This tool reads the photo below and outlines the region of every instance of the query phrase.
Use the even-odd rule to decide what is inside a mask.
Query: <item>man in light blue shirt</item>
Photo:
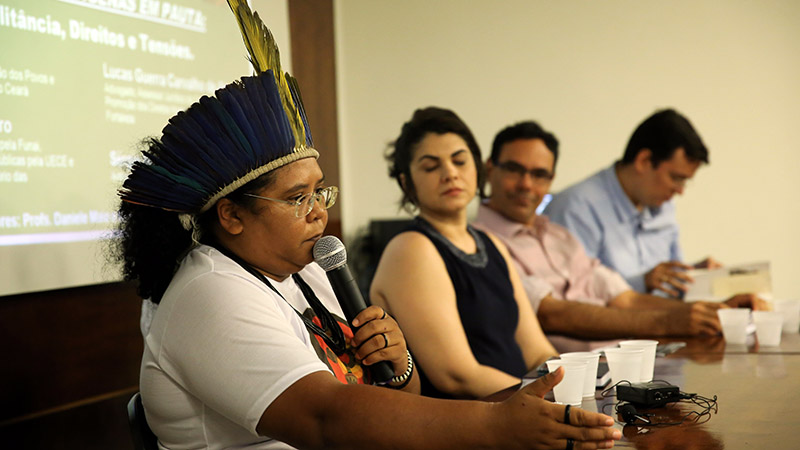
[[[700,164],[709,162],[707,149],[687,118],[672,109],[655,112],[634,130],[621,161],[558,193],[544,211],[552,221],[564,226],[577,236],[589,254],[620,273],[634,289],[641,292],[659,290],[678,297],[692,279],[684,272],[692,266],[683,264],[678,240],[679,232],[672,195],[683,193],[686,182],[693,177]],[[709,258],[693,267],[718,267],[718,263]]]

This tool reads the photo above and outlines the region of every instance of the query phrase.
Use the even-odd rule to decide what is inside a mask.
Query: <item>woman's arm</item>
[[[541,399],[563,376],[563,369],[540,378],[501,403],[436,399],[370,386],[341,384],[326,372],[315,372],[298,380],[275,399],[262,415],[257,427],[259,434],[286,442],[296,447],[329,449],[342,448],[510,448],[565,449],[568,437],[575,440],[575,449],[611,448],[612,439],[620,439],[620,432],[610,427],[614,422],[609,416],[572,408],[570,414],[570,425],[563,424],[565,407]]]
[[[519,321],[515,335],[517,342],[521,349],[528,368],[533,369],[552,356],[556,356],[557,352],[544,334],[527,296],[523,285],[519,277],[512,259],[504,244],[492,234],[486,232],[505,259],[519,312]]]
[[[438,389],[456,396],[479,398],[519,383],[519,379],[496,369],[480,364],[471,352],[456,306],[456,295],[444,262],[432,242],[419,232],[406,232],[397,236],[389,243],[382,256],[371,287],[371,302],[387,310],[399,323],[417,361],[431,381]]]

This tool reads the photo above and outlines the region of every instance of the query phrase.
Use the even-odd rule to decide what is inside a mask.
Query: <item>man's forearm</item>
[[[613,308],[637,310],[666,309],[680,307],[685,304],[682,301],[639,292],[633,290],[629,290],[622,293],[610,301],[608,305]]]
[[[544,331],[550,334],[556,334],[587,339],[608,339],[647,336],[663,336],[669,334],[669,311],[662,309],[650,310],[628,309],[591,305],[573,301],[558,300],[548,296],[542,300],[537,315]]]

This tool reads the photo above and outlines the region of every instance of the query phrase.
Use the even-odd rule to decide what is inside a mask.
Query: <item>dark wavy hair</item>
[[[651,160],[655,168],[662,162],[671,159],[678,148],[683,148],[687,159],[695,162],[709,163],[709,157],[708,150],[700,137],[688,119],[673,109],[667,109],[658,111],[649,117],[638,126],[632,135],[628,143],[620,164],[625,165],[632,163],[643,149],[649,149],[651,153]]]
[[[111,243],[111,257],[123,263],[123,279],[136,282],[138,295],[144,298],[148,298],[155,303],[159,303],[182,259],[193,246],[192,231],[185,229],[179,219],[179,213],[126,202],[120,202],[117,236]],[[251,181],[225,197],[255,212],[256,200],[243,194],[257,192],[274,182],[274,170]],[[199,242],[213,246],[217,245],[213,228],[217,217],[216,208],[213,207],[196,218],[200,233]],[[159,145],[156,139],[150,139],[144,143],[148,146]]]
[[[414,209],[408,205],[416,205],[416,191],[411,181],[410,166],[414,151],[418,145],[428,133],[442,134],[455,133],[465,141],[472,155],[477,170],[477,183],[482,197],[485,174],[480,149],[472,133],[465,123],[451,110],[432,106],[426,108],[418,109],[414,112],[411,119],[403,125],[399,137],[392,143],[386,156],[389,166],[389,176],[396,180],[403,193],[400,203],[400,206],[410,212]],[[405,187],[401,181],[401,173],[407,181]]]

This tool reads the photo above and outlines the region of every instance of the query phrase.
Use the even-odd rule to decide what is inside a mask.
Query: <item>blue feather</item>
[[[188,115],[184,114],[179,126],[175,126],[165,129],[163,140],[172,135],[191,146],[196,148],[204,165],[203,168],[209,172],[209,176],[215,180],[213,184],[217,184],[234,176],[236,172],[235,168],[229,164],[227,159],[214,158],[220,151],[212,141],[206,137],[205,131]]]
[[[295,147],[295,142],[291,127],[283,108],[278,90],[274,83],[274,79],[271,72],[267,72],[268,76],[261,76],[260,80],[264,90],[268,104],[267,110],[272,111],[275,117],[277,127],[275,131],[278,142],[278,148],[283,149],[291,149]]]
[[[235,88],[218,92],[218,97],[221,103],[236,125],[236,129],[244,140],[248,143],[244,148],[249,151],[248,159],[252,161],[256,160],[257,148],[258,142],[252,129],[249,122],[252,121],[245,114],[238,100],[233,94],[237,89]]]
[[[203,96],[186,110],[178,113],[164,127],[160,138],[151,140],[148,149],[143,152],[147,160],[135,162],[119,193],[123,201],[180,212],[196,213],[210,207],[210,200],[236,180],[265,165],[295,151],[302,145],[312,146],[313,142],[297,81],[281,70],[278,50],[270,33],[258,16],[247,9],[231,7],[235,11],[239,11],[238,19],[252,59],[257,57],[261,73],[233,82],[215,92],[214,96]],[[302,126],[305,132],[305,142],[296,142],[293,124]],[[277,80],[285,76],[289,91],[279,86]],[[297,124],[297,115],[303,123]]]

